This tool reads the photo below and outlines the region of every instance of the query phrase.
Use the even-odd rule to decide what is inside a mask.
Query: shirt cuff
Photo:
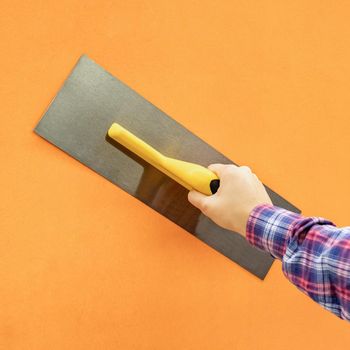
[[[248,219],[246,229],[246,237],[249,242],[256,247],[262,250],[267,251],[276,258],[282,259],[290,239],[291,238],[294,225],[302,216],[271,204],[258,204],[251,212]]]

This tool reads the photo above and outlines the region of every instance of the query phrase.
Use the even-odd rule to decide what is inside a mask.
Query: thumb
[[[209,197],[201,193],[194,190],[191,190],[188,194],[188,199],[190,203],[202,211],[207,207]]]

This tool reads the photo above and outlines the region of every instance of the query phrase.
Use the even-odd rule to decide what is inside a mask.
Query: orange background
[[[80,1],[24,1],[2,0],[0,6],[1,21],[0,148],[1,165],[0,238],[0,349],[7,349],[330,349],[341,349],[350,344],[349,324],[328,313],[301,293],[283,277],[280,262],[275,262],[264,283],[188,234],[178,227],[35,135],[32,130],[81,54],[85,53],[148,99],[216,148],[240,164],[249,164],[262,180],[301,208],[305,215],[325,216],[341,226],[349,225],[350,75],[350,3],[346,1],[246,1]]]

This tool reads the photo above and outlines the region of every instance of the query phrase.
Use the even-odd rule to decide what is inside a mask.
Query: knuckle
[[[252,173],[252,171],[250,167],[248,166],[242,166],[239,168],[243,171],[250,173]]]

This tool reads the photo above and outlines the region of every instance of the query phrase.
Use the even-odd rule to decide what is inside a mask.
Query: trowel
[[[252,246],[239,234],[219,227],[188,202],[187,195],[189,190],[194,189],[206,195],[213,195],[220,187],[220,179],[206,167],[213,163],[236,164],[223,155],[109,73],[85,55],[79,60],[54,99],[35,128],[36,133],[147,205],[208,245],[215,250],[261,279],[265,277],[274,259],[271,255]],[[265,185],[273,204],[295,212],[301,212],[297,208]]]

